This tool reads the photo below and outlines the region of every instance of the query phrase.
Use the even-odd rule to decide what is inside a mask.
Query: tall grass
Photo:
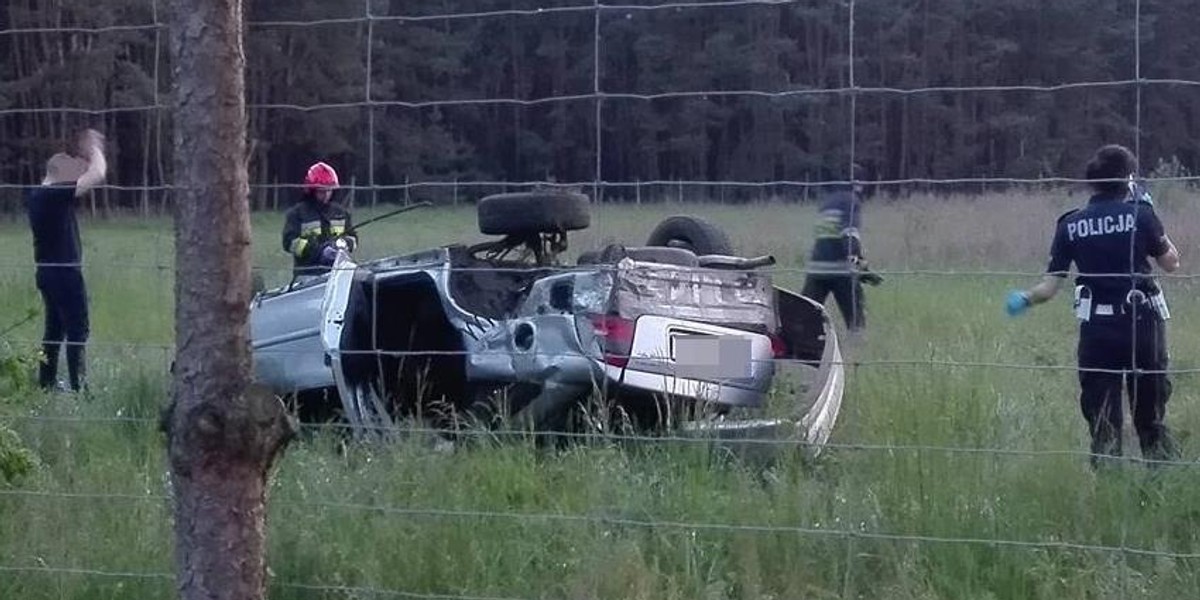
[[[1197,558],[1104,550],[1106,546],[1165,553],[1200,553],[1199,470],[1182,466],[1153,473],[1138,465],[1097,474],[1088,469],[1074,371],[1075,326],[1065,297],[1017,321],[1004,318],[1000,303],[1007,288],[1032,282],[1044,264],[1054,219],[1072,199],[1012,195],[974,198],[918,198],[866,206],[866,244],[875,269],[893,273],[883,287],[868,289],[869,335],[853,352],[843,413],[828,450],[815,462],[785,452],[774,462],[739,461],[696,444],[673,443],[627,446],[591,442],[551,451],[517,440],[437,450],[420,438],[385,446],[345,445],[335,431],[312,430],[288,450],[273,481],[269,522],[273,598],[395,598],[347,588],[375,588],[439,594],[528,598],[987,598],[1195,598],[1200,587]],[[165,456],[155,420],[165,398],[167,353],[151,345],[171,344],[171,228],[165,223],[85,223],[95,343],[92,355],[99,392],[93,400],[35,394],[11,400],[0,414],[38,455],[41,465],[32,477],[0,491],[0,567],[91,569],[113,573],[171,573],[171,542]],[[779,282],[798,289],[809,236],[811,205],[597,207],[593,228],[571,239],[574,253],[617,239],[640,244],[660,217],[680,211],[704,215],[727,227],[745,254],[772,253],[780,260]],[[173,589],[169,578],[0,570],[0,598],[167,598]],[[478,238],[470,210],[416,211],[362,231],[365,257]],[[1189,278],[1166,283],[1175,316],[1170,333],[1173,367],[1197,368],[1197,304]],[[0,315],[37,305],[28,256],[16,255],[0,273]],[[278,248],[278,215],[255,215],[256,266],[271,270],[267,281],[286,281],[287,259]],[[1170,407],[1170,425],[1185,433],[1200,428],[1194,376],[1181,373]],[[1186,213],[1165,210],[1164,219],[1188,261],[1200,224]],[[4,248],[27,248],[28,233],[19,224],[0,228]],[[22,340],[38,337],[36,322],[13,334]],[[1200,454],[1195,438],[1184,438],[1185,456]],[[981,272],[1029,272],[1025,277]]]

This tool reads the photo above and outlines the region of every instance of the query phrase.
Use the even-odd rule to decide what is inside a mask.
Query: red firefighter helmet
[[[331,188],[335,189],[339,187],[338,177],[336,171],[330,166],[323,162],[318,162],[309,167],[304,182],[306,191],[311,193],[320,188]]]

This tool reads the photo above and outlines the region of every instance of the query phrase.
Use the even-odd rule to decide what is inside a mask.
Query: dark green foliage
[[[30,374],[34,368],[35,359],[14,349],[5,336],[11,331],[37,315],[36,311],[30,311],[22,321],[0,330],[0,483],[11,482],[31,473],[37,464],[36,457],[23,443],[19,435],[7,427],[3,420],[8,408],[29,391],[30,385]]]
[[[1200,118],[1185,86],[1151,80],[1140,85],[1141,137],[1137,137],[1139,86],[1127,83],[1053,90],[957,90],[982,86],[1041,86],[1134,80],[1139,37],[1142,78],[1200,80],[1200,44],[1194,35],[1200,15],[1159,0],[1141,1],[1140,37],[1135,36],[1135,3],[1116,0],[1060,1],[903,0],[855,3],[853,82],[850,77],[850,3],[812,0],[776,5],[600,12],[599,61],[593,53],[596,16],[582,0],[359,0],[274,2],[247,0],[248,97],[254,152],[251,173],[256,208],[285,206],[294,190],[271,191],[271,184],[297,185],[308,163],[321,158],[337,165],[345,183],[391,185],[435,181],[623,181],[727,180],[732,181],[818,180],[836,176],[849,159],[852,121],[855,155],[876,178],[1078,177],[1087,154],[1103,142],[1140,147],[1143,165],[1175,160],[1195,168]],[[0,182],[36,183],[45,158],[84,123],[110,131],[115,185],[138,186],[169,182],[169,113],[136,109],[169,99],[171,73],[154,28],[93,33],[16,33],[0,35],[0,109],[127,108],[115,113],[0,112]],[[153,0],[104,0],[92,4],[31,0],[0,7],[0,29],[151,24],[164,16]],[[107,191],[94,200],[98,209],[161,207],[164,192]],[[469,201],[499,189],[419,187],[408,194],[435,201]],[[574,7],[583,9],[464,19],[399,20],[388,17]],[[732,90],[780,92],[839,90],[810,96],[693,95],[650,99],[626,96]],[[580,98],[533,104],[440,104],[451,100],[563,98]],[[401,201],[404,191],[355,191],[354,202]],[[596,87],[610,96],[601,101],[601,161],[596,161]],[[16,210],[16,190],[0,190],[3,210]],[[607,187],[606,198],[635,196],[631,187]],[[733,187],[709,190],[714,198],[739,199]],[[324,19],[332,21],[303,27],[262,22],[309,22]],[[928,87],[953,89],[898,93]],[[369,7],[375,22],[362,21]]]

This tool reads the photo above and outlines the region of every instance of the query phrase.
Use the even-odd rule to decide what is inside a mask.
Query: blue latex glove
[[[1014,290],[1009,293],[1006,300],[1006,310],[1009,316],[1015,317],[1020,315],[1026,311],[1031,304],[1027,294],[1023,292]]]
[[[329,244],[326,244],[322,246],[319,257],[320,263],[327,265],[333,265],[337,255],[337,249],[333,246]]]

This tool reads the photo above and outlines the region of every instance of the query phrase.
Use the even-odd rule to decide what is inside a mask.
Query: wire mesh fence
[[[1004,584],[1010,597],[1049,596],[1074,584],[1014,585],[1015,575],[979,574],[989,561],[1103,587],[1109,597],[1140,597],[1189,589],[1195,582],[1200,540],[1184,530],[1196,517],[1176,499],[1196,490],[1194,460],[1149,460],[1129,452],[1121,461],[1167,468],[1148,483],[1126,472],[1107,482],[1088,479],[1083,431],[1061,432],[1078,421],[1068,313],[1038,316],[1022,334],[998,325],[1000,285],[1040,276],[1053,224],[992,207],[1027,194],[1056,195],[1084,178],[1053,175],[1018,177],[986,174],[975,176],[874,178],[872,186],[897,189],[1010,190],[993,196],[945,201],[953,219],[930,214],[942,205],[868,207],[891,215],[864,239],[883,248],[874,270],[896,283],[870,293],[872,337],[830,363],[847,370],[846,408],[816,465],[804,459],[748,469],[711,458],[712,440],[667,433],[529,431],[515,427],[444,429],[419,420],[398,427],[400,438],[423,440],[416,451],[356,447],[346,439],[355,426],[341,421],[299,424],[304,446],[288,459],[272,505],[281,571],[271,583],[273,592],[293,597],[499,598],[692,596],[852,597],[927,592],[936,597],[957,597]],[[580,248],[641,236],[657,216],[737,193],[750,200],[793,198],[847,178],[724,180],[652,178],[634,182],[605,176],[622,123],[616,105],[739,98],[768,102],[848,101],[844,164],[858,163],[867,134],[856,126],[861,105],[882,97],[1135,91],[1132,144],[1140,156],[1145,94],[1188,94],[1200,81],[1143,75],[1141,1],[1134,3],[1132,72],[1110,80],[1000,85],[961,85],[942,79],[915,88],[860,84],[855,61],[862,2],[844,2],[848,50],[843,76],[819,86],[780,81],[768,89],[643,90],[610,86],[603,73],[608,27],[632,14],[746,10],[796,5],[782,0],[619,4],[592,2],[440,14],[429,4],[401,15],[368,0],[357,15],[305,20],[248,20],[246,36],[269,30],[362,27],[363,98],[326,102],[248,102],[251,114],[304,116],[323,111],[362,110],[366,181],[342,183],[348,193],[450,192],[453,204],[491,192],[554,187],[589,191],[599,216]],[[167,593],[174,576],[163,557],[171,492],[165,483],[157,430],[171,353],[172,242],[161,221],[85,222],[89,257],[83,261],[93,293],[97,338],[89,341],[101,388],[93,398],[46,397],[30,393],[0,414],[46,462],[45,471],[21,485],[0,487],[0,513],[16,516],[0,529],[0,568],[12,593],[71,588],[72,582],[94,580]],[[589,89],[508,95],[485,89],[476,97],[401,97],[375,80],[377,37],[410,23],[453,25],[491,19],[538,20],[549,15],[577,15],[592,22]],[[588,104],[592,178],[503,180],[387,180],[379,176],[378,129],[399,110],[553,107]],[[756,272],[795,289],[809,272],[802,264],[812,216],[771,202],[694,207],[724,220],[748,253],[794,254]],[[392,227],[370,251],[382,261],[393,255],[389,235],[414,252],[474,232],[469,211],[439,209]],[[1177,379],[1176,398],[1191,399],[1190,378],[1200,370],[1189,320],[1193,271],[1160,277],[1177,301],[1171,375]],[[157,119],[160,139],[170,115],[156,70],[151,102],[135,106],[0,106],[0,118],[33,115],[140,116]],[[101,35],[154,31],[156,56],[163,24],[155,1],[149,23],[0,28],[0,36]],[[272,217],[264,218],[257,270],[284,287],[291,283]],[[493,441],[578,441],[583,454],[542,461],[495,449]],[[0,306],[15,309],[32,301],[28,260],[0,261],[0,281],[13,291]],[[339,349],[338,356],[502,358],[512,350],[371,350]],[[113,193],[159,193],[169,205],[170,181],[102,185]],[[811,444],[792,438],[737,439],[738,446],[797,451]],[[36,322],[5,339],[14,347],[38,347]],[[84,542],[64,528],[112,537],[131,551]],[[540,265],[539,274],[606,271],[609,266]],[[1145,177],[1152,184],[1192,183],[1198,175],[1159,172]],[[296,189],[302,185],[261,178],[250,186],[256,192]],[[1188,240],[1200,237],[1183,212],[1167,209]],[[973,229],[935,249],[923,246],[930,237],[954,238],[953,226]],[[455,272],[530,272],[494,266],[455,266]],[[642,198],[666,199],[667,208],[638,213]],[[828,571],[815,576],[782,575],[798,565],[812,570],[823,564]],[[1185,425],[1200,425],[1196,411],[1184,404],[1178,414]],[[958,586],[938,583],[938,569],[957,570]],[[408,544],[420,555],[410,569],[398,564]],[[19,193],[37,184],[0,182],[0,189]],[[928,575],[914,583],[904,573],[910,568]],[[614,446],[630,453],[620,460],[607,453]],[[822,469],[846,469],[823,481]],[[467,450],[444,450],[448,438]],[[771,358],[780,367],[802,360]],[[362,548],[361,540],[393,546]],[[25,234],[16,224],[7,238]]]

